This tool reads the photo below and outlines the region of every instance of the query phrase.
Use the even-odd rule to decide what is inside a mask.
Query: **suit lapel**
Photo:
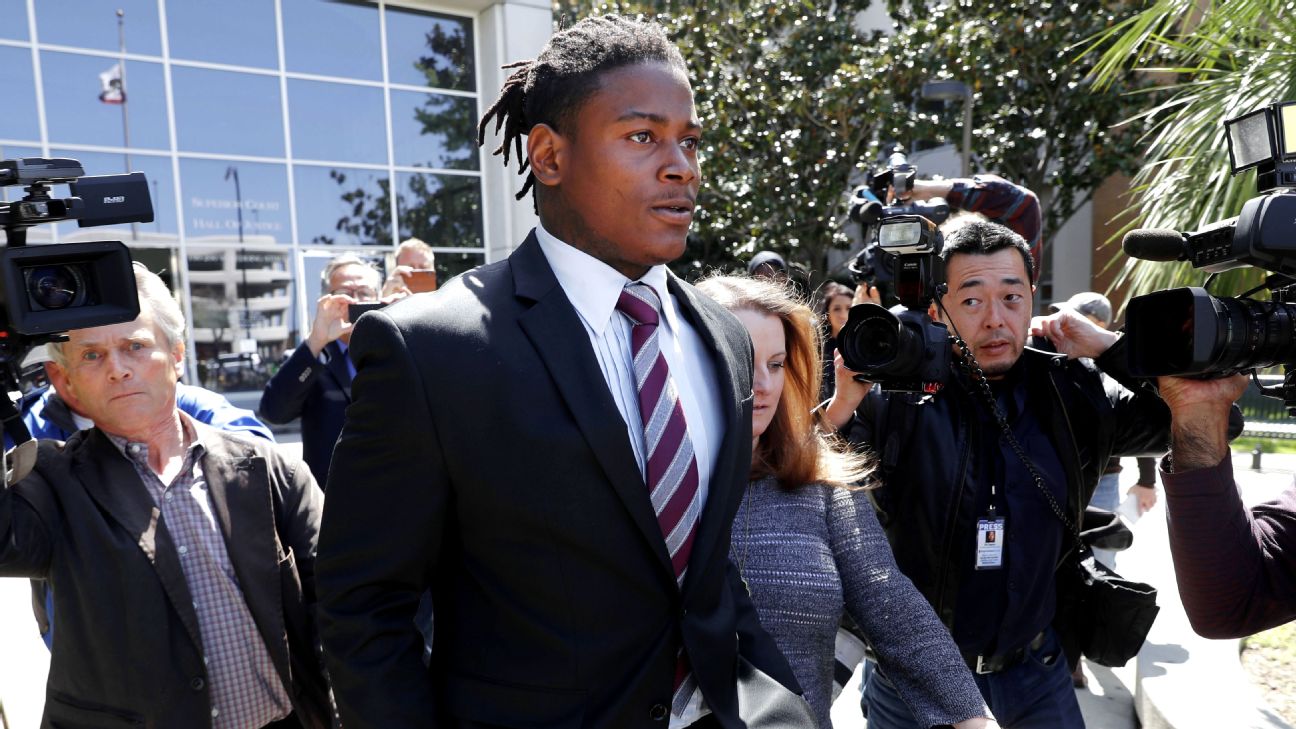
[[[206,451],[201,462],[214,514],[222,533],[231,564],[238,579],[244,600],[276,664],[286,673],[289,662],[289,650],[281,603],[282,595],[279,563],[282,550],[278,540],[266,459],[240,452],[212,429],[203,429]]]
[[[696,290],[681,284],[674,275],[669,275],[668,286],[684,315],[710,349],[714,361],[724,413],[724,433],[708,487],[708,494],[690,558],[690,566],[683,588],[686,593],[711,556],[732,517],[730,502],[735,494],[734,483],[744,484],[750,469],[750,428],[741,426],[750,423],[750,382],[745,388],[735,375],[744,364],[742,360],[749,355],[734,351],[724,333],[725,325],[710,308],[700,306]],[[744,453],[747,459],[740,463],[739,459]]]
[[[134,467],[98,429],[83,431],[84,445],[74,462],[73,469],[91,497],[136,540],[137,545],[155,569],[167,595],[196,648],[201,652],[203,647],[196,611],[173,543],[160,517],[160,511]]]
[[[510,258],[516,294],[535,303],[519,317],[519,323],[571,411],[579,429],[634,522],[657,555],[662,568],[674,581],[674,574],[657,519],[647,495],[647,489],[623,427],[608,427],[610,422],[620,424],[623,420],[608,389],[579,316],[558,284],[533,232]]]

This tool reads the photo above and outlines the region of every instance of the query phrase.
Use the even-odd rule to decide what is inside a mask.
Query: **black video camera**
[[[0,205],[0,223],[8,243],[0,252],[0,361],[0,381],[7,392],[17,388],[19,364],[30,348],[61,339],[67,330],[132,321],[140,312],[129,250],[119,240],[27,246],[27,229],[37,225],[73,220],[84,227],[154,220],[147,179],[143,173],[87,177],[80,163],[71,159],[26,158],[0,161],[0,187],[25,186],[23,198]],[[73,196],[65,198],[50,197],[50,185],[67,184]]]
[[[1125,236],[1123,247],[1128,256],[1155,261],[1185,260],[1211,274],[1250,265],[1273,272],[1263,286],[1236,297],[1214,297],[1203,286],[1172,289],[1132,298],[1127,315],[1127,335],[1131,341],[1130,360],[1132,373],[1141,376],[1224,376],[1281,364],[1287,370],[1283,385],[1262,389],[1264,394],[1282,399],[1292,416],[1296,413],[1296,250],[1296,101],[1276,103],[1224,122],[1233,174],[1257,167],[1258,196],[1245,202],[1240,215],[1188,234],[1162,229],[1134,230]],[[1272,292],[1269,301],[1249,297],[1265,288]]]
[[[887,167],[883,171],[869,173],[865,183],[854,190],[848,209],[850,219],[861,225],[864,248],[847,264],[856,285],[872,285],[878,289],[884,303],[891,305],[897,300],[892,273],[896,265],[892,255],[878,244],[879,223],[883,220],[905,215],[919,215],[939,225],[949,217],[949,207],[945,200],[938,198],[928,201],[915,201],[906,204],[888,205],[884,203],[890,191],[898,200],[912,191],[917,170],[900,151],[896,151],[890,156]]]
[[[945,325],[934,321],[927,314],[928,304],[944,292],[944,266],[940,255],[943,239],[935,223],[922,215],[902,214],[882,218],[877,227],[877,246],[884,257],[894,263],[890,272],[900,304],[891,310],[873,303],[853,305],[837,338],[837,346],[847,368],[859,373],[860,379],[879,383],[885,391],[935,393],[949,379],[951,355],[949,334]]]

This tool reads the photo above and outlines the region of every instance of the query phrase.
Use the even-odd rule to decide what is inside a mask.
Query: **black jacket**
[[[42,727],[211,727],[211,705],[199,623],[174,540],[139,475],[100,430],[92,429],[73,434],[65,444],[42,440],[35,470],[11,489],[0,484],[0,575],[47,579],[53,586],[57,620]],[[304,727],[322,729],[330,725],[331,711],[327,686],[316,648],[314,562],[323,497],[303,463],[286,459],[269,443],[205,429],[202,468],[213,511],[244,598],[291,699],[295,715]]]
[[[336,341],[327,344],[318,357],[312,354],[308,345],[304,342],[286,358],[278,371],[265,386],[258,413],[268,423],[284,424],[301,417],[303,458],[321,488],[326,487],[330,462],[335,444],[343,427],[346,409],[351,401],[351,378],[345,355]]]
[[[961,376],[934,397],[921,402],[913,395],[871,392],[859,409],[849,431],[850,441],[869,446],[879,455],[882,487],[872,492],[900,568],[926,596],[947,626],[953,626],[960,575],[956,565],[967,563],[974,545],[976,484],[969,463],[971,444],[970,429],[978,425],[977,409],[986,406]],[[1169,411],[1150,385],[1130,378],[1125,362],[1123,339],[1096,360],[1067,360],[1065,356],[1027,348],[1021,359],[1028,397],[1049,435],[1067,478],[1067,515],[1073,522],[1086,506],[1111,456],[1162,455],[1169,448]]]
[[[725,429],[682,589],[677,588],[666,547],[624,426],[580,320],[532,234],[508,259],[466,273],[432,294],[413,296],[360,319],[352,341],[355,398],[333,460],[320,545],[321,631],[345,727],[511,727],[651,729],[665,726],[678,649],[686,646],[694,676],[721,727],[738,729],[739,657],[795,691],[796,679],[771,638],[765,633],[728,557],[731,523],[746,487],[750,463],[752,349],[746,330],[731,314],[672,275],[669,290],[711,351],[725,414]],[[423,641],[412,626],[420,595],[430,587],[436,619],[430,669],[422,665]]]

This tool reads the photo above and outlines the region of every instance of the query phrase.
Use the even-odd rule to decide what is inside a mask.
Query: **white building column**
[[[481,111],[493,104],[504,81],[512,71],[500,68],[506,63],[535,58],[552,34],[553,10],[548,0],[503,0],[487,7],[478,14],[478,77]],[[501,138],[493,135],[494,128],[492,123],[484,145],[483,162],[483,190],[486,257],[490,263],[507,257],[537,223],[530,194],[520,201],[514,199],[525,178],[517,174],[516,150],[511,150],[510,165],[506,169],[500,157],[490,155],[490,151],[499,146]]]

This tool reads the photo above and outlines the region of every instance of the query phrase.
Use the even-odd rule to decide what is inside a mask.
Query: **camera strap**
[[[994,396],[989,383],[967,344],[961,337],[956,335],[954,339],[962,354],[958,357],[958,364],[973,382],[974,388],[982,397],[989,409],[1006,441],[1016,456],[1029,472],[1038,490],[1044,497],[1053,513],[1064,526],[1065,530],[1074,539],[1078,549],[1082,546],[1078,528],[1067,516],[1052,494],[1045,485],[1040,473],[1012,432],[1006,416]]]

